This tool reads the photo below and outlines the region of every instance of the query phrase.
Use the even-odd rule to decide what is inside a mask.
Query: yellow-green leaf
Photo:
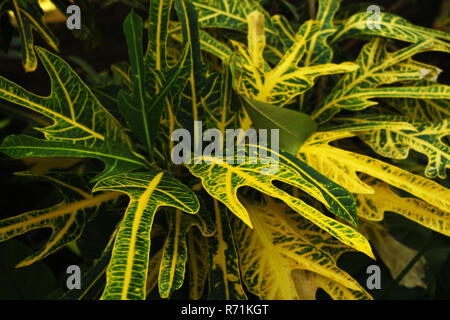
[[[418,175],[416,175],[400,168],[372,157],[330,146],[328,142],[345,137],[353,136],[353,134],[345,133],[336,134],[336,132],[316,132],[309,140],[309,142],[305,143],[300,151],[299,156],[311,166],[326,176],[335,181],[353,193],[371,194],[375,192],[369,185],[361,181],[357,176],[357,172],[362,172],[398,188],[408,192],[417,197],[445,211],[450,211],[450,191],[436,182]]]
[[[274,186],[273,181],[279,181],[296,187],[306,192],[321,202],[332,212],[356,226],[357,222],[354,215],[355,206],[354,200],[349,192],[337,184],[323,176],[303,162],[283,153],[278,154],[271,150],[271,155],[263,155],[261,151],[263,147],[259,147],[259,161],[253,164],[248,161],[241,161],[249,158],[241,155],[225,158],[206,157],[197,156],[192,159],[192,164],[186,165],[193,175],[202,179],[202,185],[209,194],[223,203],[238,217],[249,226],[253,225],[247,211],[237,197],[237,191],[240,187],[248,186],[268,195],[282,200],[300,214],[334,236],[341,241],[372,257],[370,246],[366,239],[354,229],[329,217],[295,197]],[[253,145],[255,153],[258,147]],[[272,167],[275,162],[277,167]],[[253,147],[248,145],[248,149]]]
[[[402,121],[411,123],[415,130],[405,130],[382,128],[365,132],[358,133],[358,137],[370,146],[374,151],[383,156],[395,159],[406,159],[411,149],[423,154],[428,158],[428,163],[425,170],[425,176],[431,178],[438,177],[442,179],[446,179],[446,169],[450,168],[450,147],[442,141],[443,137],[450,135],[450,119],[445,119],[440,122],[434,123],[416,120],[407,120],[403,117],[387,116],[367,116],[355,118],[355,121],[360,122],[375,120],[386,121],[386,123],[390,121]]]
[[[192,214],[196,213],[199,208],[198,200],[192,191],[167,173],[161,172],[148,172],[146,173],[123,174],[110,177],[100,180],[95,186],[92,192],[103,191],[115,191],[125,193],[130,197],[130,201],[115,241],[111,261],[107,273],[107,283],[101,299],[108,300],[123,299],[144,299],[146,292],[145,288],[148,271],[148,266],[150,247],[150,233],[156,211],[161,206],[170,206]]]
[[[204,236],[210,236],[215,232],[214,225],[211,220],[210,213],[204,210],[200,210],[198,214],[191,216],[184,215],[178,208],[174,212],[170,212],[169,217],[169,233],[165,242],[158,280],[159,286],[159,293],[162,298],[168,298],[183,285],[186,268],[186,264],[188,257],[187,234],[194,225],[201,231]]]
[[[320,24],[316,21],[311,20],[302,25],[295,37],[293,43],[283,55],[278,64],[272,69],[267,62],[259,62],[254,64],[255,59],[251,57],[261,56],[261,50],[265,47],[260,44],[256,47],[250,44],[255,41],[262,41],[263,37],[259,36],[260,40],[253,40],[261,31],[256,30],[259,28],[256,24],[249,24],[249,45],[248,49],[242,44],[237,42],[233,42],[241,60],[243,71],[236,86],[241,94],[247,97],[281,106],[286,104],[296,97],[312,87],[317,76],[354,71],[359,67],[352,63],[345,63],[337,64],[329,63],[305,67],[300,67],[299,65],[307,49],[307,43],[318,30]]]
[[[189,285],[190,291],[189,298],[193,300],[199,300],[203,295],[204,290],[206,282],[208,278],[209,267],[208,262],[208,239],[195,229],[190,229],[187,235],[187,242],[189,255],[188,259],[189,273]]]
[[[248,228],[241,222],[236,220],[234,226],[234,232],[238,249],[243,279],[249,291],[263,299],[273,299],[282,300],[299,298],[292,272],[297,269],[308,270],[326,277],[352,290],[364,291],[356,281],[344,271],[337,267],[335,258],[329,253],[325,247],[321,248],[314,243],[308,236],[303,234],[303,228],[309,229],[309,235],[314,232],[316,241],[320,242],[322,236],[329,241],[334,241],[336,246],[344,246],[335,240],[327,239],[329,235],[310,223],[294,212],[286,210],[286,207],[266,197],[267,204],[245,202],[255,226],[254,230]],[[348,247],[342,250],[348,250]]]
[[[36,70],[38,63],[35,51],[34,50],[34,43],[33,30],[37,32],[55,51],[58,51],[58,40],[50,30],[44,23],[42,18],[43,12],[39,5],[38,1],[32,0],[12,0],[12,9],[17,22],[18,27],[23,50],[22,55],[22,62],[26,72],[30,72]]]
[[[352,16],[343,23],[340,29],[335,35],[332,41],[339,41],[350,36],[355,36],[361,34],[376,35],[395,39],[412,43],[419,43],[429,39],[433,44],[432,50],[450,52],[450,34],[443,31],[426,28],[414,25],[410,23],[405,19],[387,12],[380,12],[378,21],[373,21],[371,13],[363,12]]]
[[[216,226],[216,232],[213,236],[208,238],[209,276],[209,284],[208,299],[219,300],[245,300],[247,297],[243,289],[239,267],[239,261],[235,241],[233,237],[228,215],[228,209],[214,199],[213,204],[214,219]]]
[[[10,152],[11,156],[19,158],[34,156],[44,157],[51,156],[86,157],[90,156],[107,162],[107,167],[98,177],[119,172],[127,171],[146,166],[146,160],[134,151],[131,145],[131,141],[122,125],[102,106],[93,93],[65,61],[44,49],[36,46],[36,51],[50,76],[51,82],[51,93],[49,97],[42,97],[27,91],[16,84],[0,76],[0,98],[27,108],[39,113],[53,120],[52,125],[42,128],[35,128],[44,134],[46,140],[39,140],[35,138],[25,136],[9,137],[2,146],[2,152]],[[40,147],[33,151],[31,147],[34,143]]]
[[[446,99],[450,98],[450,86],[437,84],[417,86],[384,86],[380,88],[379,86],[409,80],[418,80],[435,77],[439,72],[438,68],[411,60],[412,55],[429,50],[433,44],[431,40],[425,40],[394,52],[388,51],[386,41],[380,38],[375,38],[363,47],[356,61],[360,68],[343,76],[336,85],[333,90],[314,111],[311,116],[316,122],[323,123],[331,118],[342,109],[357,111],[378,104],[371,98],[391,98]]]
[[[383,221],[385,212],[394,212],[403,216],[425,227],[436,231],[448,236],[450,236],[450,212],[441,210],[419,199],[408,197],[401,197],[391,190],[388,184],[372,179],[365,179],[364,182],[368,184],[374,190],[374,194],[360,194],[356,195],[358,206],[358,215],[368,220],[375,221]]]
[[[95,196],[90,195],[89,193],[58,178],[59,177],[47,176],[40,176],[39,178],[55,184],[64,199],[57,204],[48,208],[30,211],[16,216],[0,220],[0,242],[4,241],[36,229],[52,228],[52,232],[50,237],[43,247],[33,254],[18,264],[17,267],[22,267],[30,265],[35,262],[42,259],[70,243],[78,239],[81,235],[87,222],[89,221],[102,204],[117,200],[120,194],[113,192],[102,193]],[[31,174],[22,174],[28,176]]]

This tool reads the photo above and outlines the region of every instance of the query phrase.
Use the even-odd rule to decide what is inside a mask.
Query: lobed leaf
[[[96,196],[92,196],[87,192],[62,180],[57,176],[46,175],[37,177],[55,184],[63,198],[59,203],[51,207],[43,209],[30,211],[16,216],[0,220],[0,242],[5,241],[12,238],[37,229],[51,228],[52,232],[50,237],[43,247],[19,263],[16,267],[21,267],[28,266],[44,258],[79,238],[83,231],[86,224],[100,207],[104,204],[118,199],[119,194],[112,192],[102,193]]]
[[[249,226],[254,227],[247,211],[237,198],[237,190],[243,186],[249,186],[263,193],[282,200],[300,214],[328,232],[344,243],[372,256],[369,244],[356,230],[328,217],[297,198],[292,196],[273,185],[273,181],[280,181],[296,187],[306,192],[321,202],[332,212],[348,221],[353,225],[357,226],[354,200],[348,191],[311,168],[307,164],[284,153],[276,154],[272,149],[270,157],[261,153],[262,147],[259,147],[259,158],[257,162],[245,161],[246,157],[239,156],[220,158],[216,157],[196,156],[192,159],[193,163],[186,165],[193,175],[202,179],[202,185],[209,194],[223,203],[238,217]],[[277,168],[273,168],[273,163],[277,163]]]
[[[107,158],[107,168],[97,176],[97,179],[107,175],[127,171],[146,166],[146,160],[133,150],[130,139],[122,126],[100,103],[91,91],[65,61],[42,48],[36,47],[36,51],[50,76],[51,82],[51,93],[49,97],[41,97],[27,91],[16,84],[0,76],[0,98],[27,108],[39,113],[53,120],[53,124],[44,128],[35,128],[43,133],[46,139],[38,141],[34,138],[24,136],[16,137],[12,136],[2,144],[2,151],[19,158],[30,156],[48,157],[55,156],[84,157],[88,154],[93,157],[103,161]],[[30,150],[33,144],[37,144],[36,150]],[[22,144],[25,148],[22,151]]]
[[[234,226],[234,231],[240,257],[243,278],[248,290],[263,299],[291,300],[299,298],[292,272],[298,269],[314,272],[355,291],[359,291],[368,296],[360,285],[346,273],[337,267],[335,258],[324,248],[317,247],[313,241],[303,234],[303,228],[307,228],[310,236],[314,233],[315,238],[323,236],[327,238],[327,234],[295,213],[287,211],[285,207],[267,198],[267,205],[245,202],[255,226],[254,230],[247,228],[244,224],[237,220]]]
[[[127,194],[131,199],[126,211],[115,241],[110,264],[107,273],[107,283],[101,299],[108,300],[123,299],[136,299],[141,300],[145,298],[146,290],[145,286],[147,277],[150,247],[150,234],[155,214],[159,206],[169,206],[193,214],[199,210],[199,204],[195,194],[177,180],[165,172],[147,172],[145,173],[123,174],[110,177],[100,180],[95,186],[92,192],[103,191],[115,191]]]

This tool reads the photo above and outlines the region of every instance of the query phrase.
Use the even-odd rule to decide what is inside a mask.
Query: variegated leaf
[[[311,166],[323,174],[341,185],[351,192],[365,194],[373,194],[374,190],[367,184],[361,181],[357,175],[357,172],[362,172],[398,188],[404,190],[438,208],[450,212],[450,194],[449,190],[432,180],[414,174],[383,161],[361,154],[341,149],[337,147],[330,146],[328,142],[355,135],[350,132],[343,132],[337,135],[336,132],[316,132],[302,148],[298,156],[305,161]]]
[[[127,121],[130,127],[138,136],[149,152],[152,153],[152,146],[155,142],[155,134],[151,132],[158,132],[156,127],[154,131],[150,130],[151,124],[156,122],[159,124],[159,119],[164,100],[171,88],[170,84],[174,85],[176,78],[174,77],[161,91],[158,96],[153,97],[147,93],[145,82],[148,82],[150,73],[153,82],[156,82],[156,76],[152,75],[150,70],[145,71],[142,40],[143,36],[143,22],[141,17],[133,12],[131,12],[124,21],[123,28],[127,41],[131,70],[130,74],[133,87],[131,95],[124,91],[120,92],[118,98],[120,111]],[[154,115],[157,121],[154,119],[150,120],[151,115]]]
[[[219,74],[211,70],[207,65],[203,63],[200,49],[198,19],[194,6],[190,2],[183,0],[177,0],[175,3],[175,9],[183,26],[183,36],[187,41],[190,46],[191,53],[190,58],[188,83],[180,98],[179,106],[175,113],[178,121],[185,128],[191,129],[194,121],[203,121],[207,119],[210,112],[216,108],[219,103],[220,95]]]
[[[64,60],[37,46],[36,51],[50,76],[52,90],[49,97],[42,97],[27,91],[16,84],[0,76],[0,98],[25,107],[41,114],[53,120],[53,124],[44,128],[35,128],[44,134],[46,141],[26,136],[12,136],[6,139],[2,145],[2,151],[16,158],[21,158],[33,156],[42,157],[50,156],[87,157],[97,158],[107,163],[104,171],[98,175],[96,179],[111,174],[127,171],[146,166],[146,159],[132,150],[131,141],[121,124],[103,107],[91,91]],[[36,144],[36,149],[31,147]]]
[[[272,181],[279,181],[301,189],[324,204],[330,211],[357,226],[354,209],[354,200],[348,191],[311,168],[307,164],[284,153],[277,154],[271,149],[271,155],[267,156],[267,148],[248,145],[246,151],[252,154],[259,154],[259,158],[250,162],[249,157],[239,153],[235,156],[222,158],[215,157],[197,156],[192,159],[192,164],[186,165],[193,175],[202,179],[202,185],[209,194],[223,203],[238,217],[249,226],[253,226],[247,211],[237,198],[237,191],[240,187],[248,186],[268,195],[282,200],[300,214],[334,236],[341,241],[370,256],[372,255],[368,241],[354,229],[328,217],[299,199],[274,186]],[[266,150],[264,155],[261,150]]]
[[[38,62],[34,48],[34,40],[33,31],[35,31],[56,51],[58,51],[58,40],[51,31],[44,23],[42,18],[43,12],[38,2],[34,0],[11,0],[10,5],[16,21],[20,36],[22,47],[22,62],[26,72],[35,71],[38,65]]]
[[[307,44],[311,37],[318,32],[319,22],[311,20],[305,23],[296,34],[293,43],[283,55],[280,61],[273,69],[264,61],[262,51],[264,48],[263,16],[257,10],[253,15],[248,18],[256,21],[249,20],[248,49],[242,44],[237,42],[233,42],[241,60],[243,71],[236,86],[240,94],[253,99],[281,106],[286,104],[296,97],[312,87],[317,76],[354,71],[359,67],[352,63],[345,63],[337,64],[329,63],[306,67],[300,67],[299,65],[307,49]],[[257,47],[252,44],[256,42],[260,43]]]
[[[345,38],[362,34],[381,36],[412,43],[420,43],[429,40],[432,42],[431,50],[450,52],[450,34],[439,30],[431,29],[418,26],[411,24],[405,19],[387,12],[380,12],[379,19],[373,19],[373,14],[366,12],[358,13],[352,16],[343,23],[339,31],[334,35],[333,42],[339,41]]]
[[[187,241],[189,257],[188,256],[189,276],[189,285],[190,291],[189,298],[193,300],[199,300],[203,295],[209,272],[208,257],[208,239],[195,229],[189,229],[187,236]]]
[[[384,84],[389,84],[409,80],[417,80],[434,77],[440,72],[438,68],[411,60],[412,55],[429,50],[432,44],[431,40],[420,42],[394,52],[388,52],[386,42],[380,38],[375,38],[364,46],[356,61],[361,66],[358,70],[344,75],[325,99],[310,116],[319,123],[327,121],[342,109],[357,111],[378,104],[371,98],[405,98],[446,99],[450,97],[450,86],[436,84],[425,86],[398,86],[392,87],[388,86],[378,87]]]
[[[390,106],[401,113],[403,115],[411,119],[417,120],[428,121],[439,121],[446,118],[450,118],[450,100],[440,99],[432,99],[434,100],[426,99],[400,98],[392,98],[383,100]]]
[[[130,197],[130,201],[115,241],[112,257],[107,273],[107,283],[101,299],[145,299],[150,246],[150,233],[156,211],[161,206],[169,206],[193,214],[197,212],[199,208],[198,200],[193,192],[167,173],[161,172],[148,172],[146,173],[123,174],[110,177],[100,180],[95,186],[93,191],[115,191],[125,193]]]
[[[158,284],[159,273],[160,269],[163,251],[163,249],[159,249],[156,253],[151,255],[149,260],[148,267],[148,273],[146,283],[146,296],[147,298],[150,293]]]
[[[429,229],[434,230],[450,237],[450,212],[441,210],[419,199],[408,197],[401,197],[391,190],[388,184],[387,184],[372,178],[363,180],[374,190],[374,194],[360,194],[356,195],[358,206],[358,215],[368,220],[375,221],[383,221],[385,212],[395,212]]]
[[[196,226],[205,237],[211,236],[215,231],[214,225],[211,220],[210,213],[204,210],[200,210],[198,214],[191,216],[184,215],[179,209],[177,209],[169,215],[169,232],[164,247],[158,281],[159,285],[159,293],[162,298],[168,298],[183,285],[186,268],[186,264],[188,257],[187,234],[192,227]]]
[[[423,154],[428,158],[428,162],[425,172],[425,176],[431,178],[438,177],[442,179],[446,179],[446,169],[450,168],[450,147],[441,141],[442,139],[450,134],[450,118],[445,119],[440,122],[434,123],[416,120],[408,120],[403,117],[389,116],[367,116],[355,118],[354,121],[363,123],[367,121],[376,120],[390,122],[400,121],[412,123],[414,130],[406,130],[382,128],[365,132],[358,133],[358,137],[366,143],[376,152],[385,157],[396,159],[406,159],[411,149]]]
[[[193,0],[192,2],[199,15],[199,25],[203,28],[219,28],[230,29],[238,31],[245,31],[247,26],[247,17],[252,11],[257,10],[265,14],[266,19],[268,15],[257,1],[251,0],[234,1],[230,0]],[[270,19],[267,19],[267,26],[270,31]]]
[[[340,0],[331,1],[325,0],[319,0],[318,3],[317,15],[316,19],[318,22],[318,28],[308,40],[306,45],[307,49],[305,54],[302,59],[301,64],[303,67],[330,63],[333,57],[333,51],[329,45],[328,42],[329,37],[335,33],[337,29],[333,23],[333,19],[340,5]],[[308,91],[299,97],[300,106],[300,110],[312,109],[306,105],[309,103],[314,104],[310,101],[310,97],[313,93],[312,91]]]
[[[333,52],[327,42],[329,37],[336,32],[337,28],[333,23],[333,19],[339,8],[341,0],[318,0],[318,10],[316,19],[319,23],[319,27],[316,33],[312,35],[307,45],[308,48],[302,64],[306,66],[328,63],[332,61],[333,56]]]
[[[266,197],[267,204],[245,202],[255,226],[254,230],[247,228],[241,221],[235,220],[234,229],[240,260],[243,279],[249,291],[264,299],[275,299],[280,300],[300,298],[293,276],[293,271],[297,269],[306,270],[319,274],[350,289],[362,292],[369,296],[358,283],[344,271],[337,267],[335,257],[324,247],[315,246],[315,243],[322,243],[320,237],[324,236],[329,241],[334,241],[336,246],[340,246],[338,241],[329,239],[327,234],[294,212],[286,210],[286,207]],[[308,235],[303,234],[303,228],[308,229]],[[312,234],[316,241],[309,239]]]
[[[81,235],[86,224],[103,204],[117,200],[120,194],[113,192],[103,193],[93,196],[87,191],[75,185],[71,185],[64,178],[53,174],[36,177],[55,185],[63,199],[57,204],[51,207],[43,209],[30,211],[16,216],[0,220],[0,242],[4,241],[36,229],[52,228],[52,232],[50,237],[43,247],[32,255],[18,264],[17,267],[24,267],[44,258],[70,243],[78,239]],[[26,172],[20,175],[31,176],[35,176]]]
[[[212,237],[208,238],[209,264],[209,285],[208,298],[216,300],[245,300],[247,297],[243,289],[239,267],[238,255],[229,220],[227,208],[214,199],[213,202],[213,209],[216,228],[216,232]]]

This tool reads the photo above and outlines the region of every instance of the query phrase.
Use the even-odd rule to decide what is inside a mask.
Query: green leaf
[[[265,13],[266,18],[267,28],[271,31],[275,34],[270,27],[270,20],[261,5],[257,1],[251,0],[234,1],[230,0],[193,0],[192,3],[194,5],[199,17],[199,24],[201,28],[219,28],[230,29],[238,31],[245,31],[247,26],[247,17],[252,11],[257,10]]]
[[[208,262],[208,239],[205,237],[195,229],[190,229],[187,235],[187,242],[188,248],[189,284],[190,293],[189,294],[189,299],[194,300],[198,300],[202,298],[206,282],[208,278],[209,267]]]
[[[49,97],[42,97],[27,91],[16,84],[0,76],[0,97],[8,101],[25,107],[41,114],[53,120],[53,124],[44,128],[35,128],[43,133],[47,141],[43,140],[39,142],[29,137],[18,138],[13,136],[10,140],[6,140],[1,150],[7,151],[11,148],[11,153],[16,157],[25,157],[27,152],[13,151],[15,147],[20,148],[21,144],[29,147],[28,143],[37,143],[42,148],[34,153],[41,157],[50,156],[67,156],[84,157],[84,153],[78,153],[78,149],[95,151],[89,153],[95,158],[102,160],[106,157],[114,160],[114,164],[109,166],[97,177],[101,177],[119,172],[129,171],[146,165],[146,160],[134,152],[129,138],[121,125],[100,103],[91,91],[64,60],[37,46],[36,51],[50,76],[51,82],[51,93]],[[17,146],[11,145],[12,141],[17,142]],[[124,160],[124,153],[129,160]],[[48,155],[45,151],[48,146]]]
[[[201,231],[204,236],[211,236],[215,231],[214,225],[211,220],[209,213],[201,209],[197,215],[189,216],[182,214],[180,210],[176,210],[169,215],[169,233],[165,243],[161,264],[158,282],[159,282],[159,293],[162,298],[169,298],[175,290],[177,290],[183,285],[186,268],[186,263],[188,258],[187,235],[191,227],[195,226]]]
[[[180,98],[179,106],[176,115],[177,119],[184,128],[192,128],[194,121],[206,120],[208,112],[216,108],[219,102],[220,97],[219,90],[219,74],[210,70],[209,66],[203,63],[200,48],[197,14],[193,6],[189,1],[181,0],[176,0],[175,5],[175,9],[180,20],[183,30],[183,38],[187,39],[187,43],[190,47],[190,72],[187,85]]]
[[[105,163],[104,171],[92,180],[95,181],[103,177],[120,172],[126,172],[135,169],[141,168],[145,164],[125,147],[120,145],[119,146],[107,142],[100,147],[92,147],[74,144],[69,142],[48,141],[24,135],[11,135],[4,139],[0,147],[0,151],[13,158],[19,159],[31,157],[82,157],[99,159]]]
[[[339,8],[341,0],[318,0],[318,10],[316,19],[319,23],[319,27],[316,33],[313,34],[307,46],[308,48],[304,60],[304,65],[306,66],[329,63],[332,61],[333,55],[333,51],[327,43],[328,38],[336,32],[337,28],[333,23],[333,19]]]
[[[216,128],[223,134],[225,134],[227,128],[234,128],[237,126],[239,119],[239,114],[237,108],[240,107],[240,103],[233,89],[233,77],[229,57],[222,62],[222,68],[223,70],[220,77],[220,83],[214,86],[216,87],[220,87],[220,100],[212,105],[213,109],[206,109],[208,116],[205,120],[206,121],[205,126],[208,128]]]
[[[243,97],[244,104],[249,115],[253,123],[255,129],[279,129],[279,144],[280,148],[293,155],[297,154],[300,148],[306,140],[317,128],[316,124],[307,114],[284,108],[280,108],[267,103]]]
[[[132,94],[128,95],[125,91],[121,91],[118,96],[120,109],[122,114],[126,119],[129,124],[131,129],[138,135],[141,140],[147,147],[150,152],[152,151],[152,143],[150,137],[150,131],[148,118],[150,109],[148,101],[145,97],[144,83],[145,79],[144,70],[144,62],[142,41],[143,39],[143,22],[141,17],[132,11],[126,18],[123,24],[123,30],[127,43],[131,69],[131,79],[133,86]]]
[[[175,72],[165,79],[159,79],[159,75],[153,73],[156,71],[152,70],[148,59],[147,66],[144,62],[142,43],[143,37],[143,19],[132,11],[124,21],[123,28],[127,41],[131,67],[130,77],[133,85],[133,89],[131,94],[121,91],[118,97],[120,110],[132,129],[140,139],[143,144],[147,146],[147,150],[151,153],[155,144],[162,111],[166,103],[165,99],[170,94],[173,87],[178,81],[183,83],[188,79],[184,80],[179,78],[183,70],[188,51],[184,50],[178,66],[175,67]],[[146,80],[160,91],[152,95],[148,94],[147,91],[150,87]]]
[[[22,53],[22,62],[26,72],[30,72],[36,70],[38,63],[34,47],[33,30],[37,32],[55,51],[58,51],[58,40],[42,21],[43,12],[36,0],[11,0],[12,9],[16,18],[23,50]]]
[[[319,0],[316,20],[318,21],[318,27],[308,40],[306,44],[307,49],[302,59],[301,64],[304,67],[330,63],[332,61],[334,53],[328,43],[328,38],[336,32],[337,28],[333,23],[334,17],[340,6],[340,0],[335,0],[331,1],[325,0]],[[300,103],[300,110],[310,109],[306,104],[316,104],[310,101],[311,97],[315,93],[311,90],[299,97]],[[295,35],[291,38],[295,39]]]
[[[150,295],[152,291],[158,284],[159,273],[160,269],[162,256],[163,252],[163,249],[159,249],[155,254],[151,253],[151,256],[148,265],[148,274],[146,282],[146,298],[148,301]]]
[[[405,116],[411,119],[427,121],[440,121],[441,119],[450,118],[450,101],[442,99],[423,99],[401,98],[393,98],[391,99],[384,99],[388,105],[395,109]]]
[[[117,200],[119,194],[110,192],[93,196],[79,188],[68,184],[64,181],[59,180],[58,177],[46,176],[41,176],[40,178],[56,184],[63,199],[57,204],[51,207],[39,210],[34,210],[15,216],[0,220],[0,242],[5,241],[12,238],[37,229],[52,228],[52,233],[45,246],[18,264],[17,267],[29,266],[37,261],[42,259],[70,243],[78,239],[81,235],[87,222],[103,204],[109,202]]]
[[[155,214],[159,206],[169,206],[193,214],[199,210],[199,203],[194,193],[188,188],[167,173],[161,172],[148,172],[146,173],[123,174],[110,177],[100,180],[95,186],[92,192],[103,191],[116,191],[124,193],[130,197],[130,201],[115,241],[111,261],[107,273],[107,283],[101,299],[107,300],[126,299],[136,299],[141,300],[145,299],[150,247],[150,234]]]
[[[214,217],[217,231],[212,237],[208,238],[209,262],[209,284],[208,299],[219,300],[247,300],[241,281],[241,276],[239,268],[239,261],[235,243],[232,232],[228,216],[228,212],[227,208],[214,199]]]

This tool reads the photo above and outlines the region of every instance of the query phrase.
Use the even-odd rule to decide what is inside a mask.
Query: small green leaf
[[[279,144],[280,148],[293,155],[297,154],[300,148],[309,136],[315,132],[317,128],[317,124],[306,114],[285,108],[278,107],[271,104],[243,97],[244,104],[253,124],[256,129],[279,129]]]
[[[7,126],[10,122],[10,119],[3,119],[5,120],[1,120],[0,123],[0,129],[2,129]]]

